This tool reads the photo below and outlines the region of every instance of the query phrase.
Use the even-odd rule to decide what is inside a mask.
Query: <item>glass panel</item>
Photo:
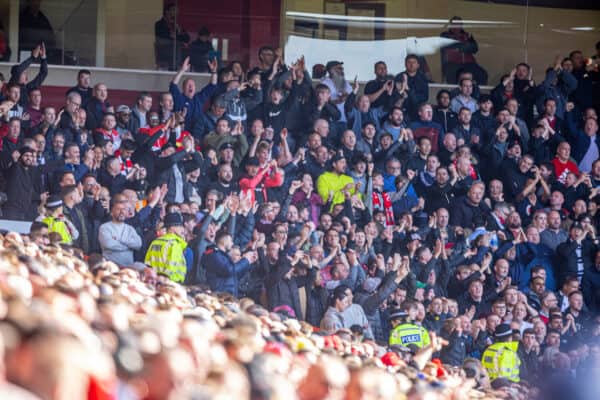
[[[98,5],[97,0],[49,0],[44,2],[36,1],[22,1],[19,19],[19,56],[21,60],[29,56],[30,50],[43,41],[46,46],[48,61],[53,64],[82,65],[95,65],[96,47],[97,9]]]
[[[525,59],[527,8],[514,1],[509,5],[484,2],[451,0],[391,1],[332,1],[286,0],[284,4],[284,38],[287,62],[293,61],[301,55],[305,56],[307,65],[324,64],[329,60],[348,61],[345,67],[348,77],[359,75],[362,82],[372,78],[374,63],[379,60],[385,61],[390,72],[400,72],[404,70],[404,57],[410,53],[418,55],[421,61],[421,68],[432,82],[455,82],[457,69],[466,68],[475,71],[483,84],[497,82],[504,71],[509,71],[516,63]],[[448,21],[455,16],[461,17],[463,21],[451,27]]]

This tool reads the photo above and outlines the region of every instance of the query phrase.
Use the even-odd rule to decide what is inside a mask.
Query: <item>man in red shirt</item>
[[[571,146],[565,141],[559,144],[555,158],[550,162],[553,164],[555,171],[555,175],[558,181],[562,183],[566,183],[566,178],[569,172],[572,172],[578,176],[580,173],[578,168],[576,164],[572,161],[570,159]]]

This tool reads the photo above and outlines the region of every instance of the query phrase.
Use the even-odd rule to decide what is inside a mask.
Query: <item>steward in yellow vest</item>
[[[482,358],[482,365],[488,372],[491,381],[498,378],[505,378],[513,382],[519,382],[521,377],[519,377],[521,361],[517,353],[518,347],[518,342],[512,340],[512,330],[508,324],[499,324],[494,332],[495,343],[489,346],[484,352]]]
[[[183,237],[184,233],[183,220],[182,216],[178,213],[170,213],[165,216],[164,220],[164,224],[167,229],[167,234],[156,238],[150,245],[146,254],[145,260],[145,264],[156,270],[157,274],[166,276],[172,281],[183,284],[187,270],[186,260],[184,254],[187,244]]]

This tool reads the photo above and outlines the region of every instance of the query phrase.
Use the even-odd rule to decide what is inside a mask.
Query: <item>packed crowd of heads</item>
[[[111,104],[107,84],[94,83],[91,71],[79,70],[77,84],[66,92],[64,104],[45,105],[43,83],[49,71],[42,44],[23,63],[14,66],[0,96],[2,150],[0,154],[2,219],[32,222],[28,234],[5,233],[0,242],[0,351],[0,393],[46,398],[266,398],[548,398],[564,394],[585,396],[595,392],[600,364],[600,195],[600,146],[597,113],[600,96],[598,54],[587,61],[580,50],[552,61],[542,82],[533,82],[530,65],[520,63],[486,94],[470,70],[457,70],[458,87],[439,91],[433,101],[421,57],[409,55],[394,77],[382,61],[374,66],[375,77],[363,87],[345,78],[343,62],[330,60],[320,67],[327,73],[319,83],[311,77],[301,58],[286,66],[279,48],[261,47],[258,66],[246,71],[238,61],[224,67],[209,59],[210,81],[198,91],[187,57],[169,85],[157,98],[143,91],[132,106]],[[489,377],[480,360],[490,344],[517,342],[520,366],[514,379]],[[407,342],[396,340],[397,329],[406,323],[420,332]],[[33,62],[40,62],[40,72],[30,81],[27,71]]]

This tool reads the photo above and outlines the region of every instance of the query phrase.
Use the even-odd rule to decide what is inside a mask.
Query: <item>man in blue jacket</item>
[[[579,170],[586,173],[591,172],[593,163],[600,155],[600,137],[598,134],[598,124],[597,120],[590,118],[586,119],[582,130],[578,129],[574,115],[573,106],[570,102],[567,108],[566,119],[568,131],[567,140],[573,148],[573,158],[577,161]]]
[[[185,116],[185,129],[191,132],[192,128],[192,123],[203,114],[206,101],[212,96],[217,88],[217,70],[218,64],[216,59],[208,62],[208,64],[211,74],[210,82],[200,92],[196,92],[196,86],[195,81],[191,78],[184,79],[182,85],[182,91],[178,86],[183,74],[190,70],[190,60],[188,56],[184,61],[181,67],[169,85],[169,91],[173,97],[174,103],[174,111],[180,111],[186,108],[187,112]]]
[[[252,264],[256,262],[257,258],[257,252],[251,251],[244,253],[241,260],[234,264],[228,254],[233,246],[233,240],[231,235],[226,232],[220,232],[216,237],[214,246],[210,246],[205,252],[201,259],[201,263],[206,269],[207,282],[212,291],[230,293],[236,297],[240,297],[238,291],[240,278],[250,269]]]

